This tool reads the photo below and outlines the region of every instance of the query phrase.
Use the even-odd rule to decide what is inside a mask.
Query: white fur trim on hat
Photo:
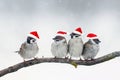
[[[83,34],[77,31],[74,31],[72,32],[80,35]]]
[[[26,35],[28,36],[36,39],[39,39],[37,37],[31,34]]]

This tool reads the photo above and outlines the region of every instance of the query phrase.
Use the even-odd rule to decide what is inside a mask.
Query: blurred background
[[[120,1],[118,0],[0,0],[0,37],[1,35],[0,42],[0,68],[1,70],[8,67],[21,62],[24,60],[16,53],[13,52],[19,49],[21,45],[26,39],[27,34],[31,31],[36,30],[37,30],[40,36],[40,40],[38,41],[39,49],[40,47],[39,53],[36,57],[54,57],[51,55],[50,46],[51,48],[52,39],[55,35],[58,30],[62,30],[66,31],[70,33],[76,29],[74,28],[81,27],[83,30],[83,35],[82,37],[84,42],[88,41],[87,40],[86,35],[90,32],[96,33],[101,41],[100,46],[100,50],[97,56],[95,57],[99,57],[115,51],[120,51],[119,43],[120,39],[119,35],[120,29]],[[114,80],[112,79],[118,80],[120,79],[119,75],[120,71],[118,70],[120,65],[119,60],[120,62],[120,58],[117,58],[110,61],[100,64],[92,66],[81,66],[81,65],[76,69],[72,66],[68,64],[50,63],[44,63],[25,68],[23,68],[14,73],[9,74],[4,76],[0,78],[0,80],[20,80],[24,79],[29,80],[39,79],[50,80],[83,80],[105,80],[103,79]],[[69,34],[67,37],[68,41],[70,39]]]

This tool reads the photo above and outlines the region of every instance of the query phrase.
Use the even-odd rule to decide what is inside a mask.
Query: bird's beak
[[[98,45],[101,41],[98,39],[93,39]]]
[[[101,43],[100,39],[99,42],[100,43]]]
[[[55,37],[51,39],[56,40],[58,39]]]
[[[72,32],[70,35],[71,36],[73,36]]]
[[[98,38],[98,42],[100,43],[101,42]]]
[[[101,43],[102,42],[98,39],[97,38],[97,43]]]
[[[51,38],[54,40],[56,40],[56,38]]]
[[[52,39],[55,41],[59,41],[59,39],[55,37],[55,38]]]

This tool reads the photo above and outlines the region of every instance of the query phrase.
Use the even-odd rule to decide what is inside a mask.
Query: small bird
[[[82,33],[82,29],[79,27],[75,29],[75,31],[70,34],[71,38],[68,43],[68,48],[70,56],[70,60],[72,57],[76,58],[80,58],[81,61],[81,56],[83,48],[83,42],[81,37]]]
[[[83,52],[82,55],[85,60],[93,60],[95,56],[96,56],[98,52],[100,47],[99,46],[100,41],[101,42],[97,37],[97,35],[93,33],[90,33],[86,36],[90,39],[84,44]]]
[[[67,42],[65,36],[67,33],[67,32],[62,31],[58,31],[56,36],[53,38],[54,42],[53,41],[51,45],[51,49],[52,55],[56,58],[66,58],[66,56],[68,52]]]
[[[19,53],[17,54],[21,54],[20,55],[23,59],[25,62],[25,59],[35,58],[35,57],[39,50],[38,45],[37,46],[36,40],[39,39],[39,35],[38,35],[37,31],[33,31],[29,33],[27,37],[27,40],[23,43],[22,44],[19,51],[15,51]]]

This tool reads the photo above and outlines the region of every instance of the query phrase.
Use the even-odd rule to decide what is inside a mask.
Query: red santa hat
[[[39,35],[38,35],[37,31],[33,31],[29,33],[28,36],[36,39],[39,39]]]
[[[80,34],[81,36],[82,32],[82,30],[79,26],[78,29],[77,27],[73,33]]]
[[[93,39],[98,38],[96,34],[92,33],[88,33],[90,34],[87,34],[87,36],[89,39]]]
[[[57,34],[57,36],[61,36],[66,37],[64,36],[68,33],[63,31],[58,31]]]

